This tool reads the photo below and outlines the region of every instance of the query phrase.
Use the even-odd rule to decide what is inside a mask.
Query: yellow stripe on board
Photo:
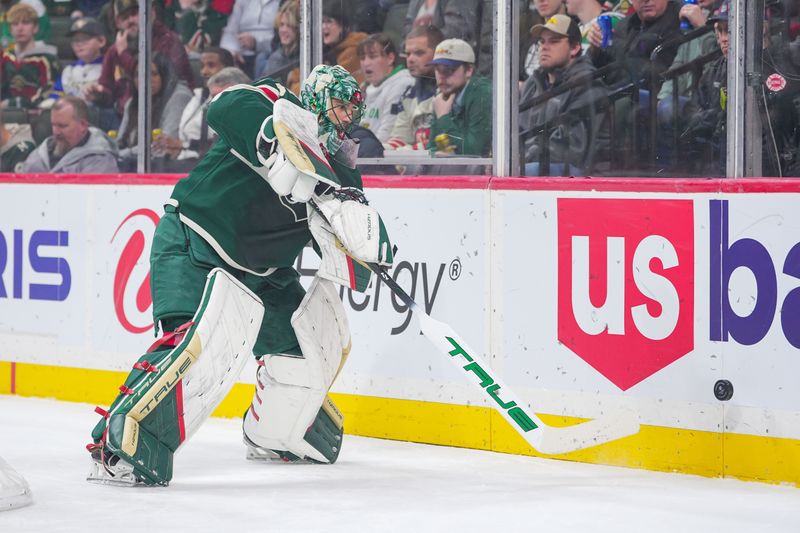
[[[716,477],[720,476],[774,483],[789,483],[800,487],[800,440],[698,431],[655,426],[642,426],[639,434],[618,441],[555,457],[567,460]],[[462,447],[525,455],[538,456],[498,413],[488,408],[345,394],[330,394],[345,417],[345,427],[348,434],[441,445]],[[23,396],[42,397],[107,406],[112,402],[127,374],[121,372],[16,363],[16,394]],[[253,385],[237,384],[211,416],[240,418],[249,405],[253,394]],[[11,363],[0,362],[0,395],[11,392]],[[543,422],[555,426],[578,424],[582,419],[542,414]]]

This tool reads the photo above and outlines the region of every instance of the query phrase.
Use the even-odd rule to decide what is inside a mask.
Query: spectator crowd
[[[533,0],[519,2],[519,80],[508,80],[519,89],[521,175],[638,174],[720,176],[725,172],[729,0]],[[0,172],[135,172],[138,153],[138,66],[139,2],[148,0],[0,0],[3,47],[0,63]],[[322,26],[323,62],[345,66],[362,86],[365,110],[360,126],[353,131],[361,157],[382,157],[396,165],[414,155],[490,157],[492,150],[492,64],[494,3],[490,0],[324,0]],[[268,77],[299,94],[300,0],[153,0],[151,81],[152,169],[167,172],[187,172],[217,140],[205,117],[210,100],[228,87]],[[764,142],[763,175],[800,175],[800,45],[797,0],[766,0],[763,49],[764,73],[772,81],[759,94]],[[393,174],[405,167],[391,166]]]

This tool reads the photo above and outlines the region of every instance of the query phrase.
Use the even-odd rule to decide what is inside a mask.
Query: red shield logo
[[[628,389],[690,352],[693,348],[694,281],[693,203],[689,200],[558,199],[558,339],[623,391]]]

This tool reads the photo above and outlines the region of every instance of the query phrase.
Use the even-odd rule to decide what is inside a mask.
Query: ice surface
[[[0,453],[28,480],[34,495],[34,505],[0,514],[0,533],[103,531],[149,533],[166,531],[275,532],[474,532],[662,532],[679,533],[710,532],[800,532],[800,489],[796,488],[600,466],[348,436],[336,465],[255,464],[245,461],[238,420],[210,419],[176,457],[175,476],[169,488],[123,488],[92,485],[85,481],[89,457],[84,448],[96,419],[93,406],[0,395]]]

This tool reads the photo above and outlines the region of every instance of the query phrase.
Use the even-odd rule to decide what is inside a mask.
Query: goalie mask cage
[[[3,511],[21,507],[28,504],[32,501],[30,488],[24,478],[21,476],[0,457],[0,511]]]

